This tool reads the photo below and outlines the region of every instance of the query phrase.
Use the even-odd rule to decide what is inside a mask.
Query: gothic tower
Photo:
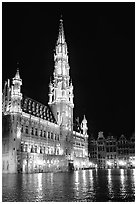
[[[73,88],[72,81],[70,81],[69,70],[70,69],[68,61],[68,56],[67,45],[65,39],[63,24],[63,20],[61,18],[60,22],[58,39],[57,40],[54,57],[54,62],[55,64],[53,76],[53,81],[54,82],[50,81],[49,88],[49,100],[48,104],[49,104],[57,121],[57,122],[60,126],[61,127],[63,136],[62,135],[62,140],[70,141],[73,130],[73,110],[74,106],[73,101]],[[67,152],[67,146],[65,151]]]
[[[69,65],[68,60],[67,43],[66,45],[65,39],[62,18],[60,21],[59,34],[56,46],[54,58],[55,65],[54,74],[53,72],[54,77],[53,84],[50,80],[49,89],[49,103],[48,103],[51,107],[55,117],[59,125],[61,125],[67,129],[71,130],[73,115],[73,106],[74,108],[73,99],[73,89],[72,80],[70,83],[69,69],[70,69]]]

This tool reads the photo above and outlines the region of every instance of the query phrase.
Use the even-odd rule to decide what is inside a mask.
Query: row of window
[[[74,152],[74,156],[77,157],[84,157],[86,156],[82,153],[84,152]]]
[[[84,146],[84,144],[83,143],[75,142],[74,141],[74,145],[80,146]]]
[[[107,159],[116,159],[116,154],[114,155],[107,155]]]
[[[116,152],[116,147],[110,147],[108,148],[107,146],[106,151],[107,152]]]
[[[28,126],[24,126],[26,127],[24,129],[22,125],[21,131],[22,133],[25,132],[26,134],[30,134],[29,133],[33,136],[37,136],[44,137],[48,139],[54,140],[58,140],[59,141],[60,140],[59,135],[55,134],[52,132],[47,132],[44,130],[40,130],[39,132],[37,128],[33,128],[33,126],[30,130],[30,132]]]
[[[125,146],[118,146],[116,149],[116,146],[112,146],[104,148],[106,147],[103,146],[99,146],[98,149],[98,151],[105,151],[106,148],[106,152],[116,152],[117,148],[119,150],[125,150],[134,151],[134,147],[130,148],[129,146],[129,148]],[[90,153],[91,152],[97,151],[97,147],[91,147],[90,149]]]
[[[117,157],[116,153],[115,155],[107,155],[107,159],[116,159]],[[101,158],[105,159],[105,157],[100,155],[99,153],[98,158],[100,159]],[[89,157],[94,158],[98,159],[97,158],[97,155],[92,155]]]
[[[118,150],[118,154],[124,154],[122,155],[128,154],[129,151],[127,150]]]
[[[94,141],[94,143],[92,142],[90,142],[90,144],[94,145],[92,144],[99,145],[113,146],[117,145],[119,146],[122,145],[120,146],[126,145],[124,146],[132,144],[134,145],[135,143],[134,139],[133,141],[119,140],[121,141],[114,141],[116,142],[110,141]]]
[[[99,146],[98,149],[98,151],[105,151],[105,147],[103,146]]]
[[[63,153],[61,152],[59,147],[56,148],[52,147],[44,147],[40,146],[39,149],[37,145],[33,146],[32,144],[30,147],[26,144],[21,144],[21,152],[25,152],[36,153],[44,154],[53,155],[59,155]]]
[[[106,142],[107,147],[108,146],[110,146],[114,145],[115,147],[116,143],[117,142],[113,142],[109,141],[110,142]]]

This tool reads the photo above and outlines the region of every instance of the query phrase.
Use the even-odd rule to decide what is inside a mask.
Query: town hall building
[[[69,67],[67,46],[64,33],[63,22],[61,18],[59,29],[59,33],[55,49],[54,58],[54,68],[53,79],[49,84],[49,98],[48,105],[42,104],[26,96],[21,92],[22,80],[18,69],[11,83],[9,79],[5,82],[2,99],[2,169],[3,173],[24,173],[45,172],[66,171],[76,169],[80,169],[88,167],[89,162],[88,153],[88,146],[87,121],[84,115],[82,122],[77,124],[77,129],[74,123],[73,111],[74,107],[73,96],[74,98],[72,81],[70,78],[69,71],[70,67]]]

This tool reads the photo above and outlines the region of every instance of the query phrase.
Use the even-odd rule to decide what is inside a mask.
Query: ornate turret
[[[81,128],[83,131],[83,135],[85,135],[86,137],[88,128],[87,125],[87,121],[85,117],[85,114],[81,124]]]
[[[22,79],[21,79],[19,74],[19,70],[17,67],[17,71],[15,77],[14,77],[12,82],[13,84],[11,87],[11,103],[10,112],[15,112],[13,113],[17,112],[21,112],[21,105],[22,95],[21,91]]]

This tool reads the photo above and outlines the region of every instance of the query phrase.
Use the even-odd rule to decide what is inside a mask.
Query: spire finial
[[[17,60],[17,71],[16,72],[15,79],[20,79],[19,70],[19,62]]]
[[[63,21],[62,13],[60,17],[60,22],[64,22]]]

